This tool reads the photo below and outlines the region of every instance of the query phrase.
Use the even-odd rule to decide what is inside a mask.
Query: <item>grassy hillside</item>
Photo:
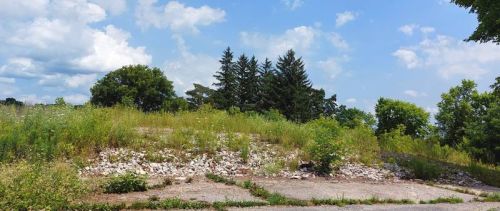
[[[498,167],[476,163],[467,153],[448,147],[403,135],[399,130],[384,134],[377,138],[371,128],[361,126],[350,129],[339,125],[335,120],[322,118],[302,124],[290,122],[278,114],[272,112],[265,114],[230,112],[221,111],[206,107],[193,112],[167,113],[144,113],[134,109],[121,107],[105,108],[97,108],[89,106],[78,108],[63,106],[41,107],[20,107],[0,106],[0,196],[7,200],[0,200],[0,204],[9,207],[49,203],[56,207],[72,201],[89,189],[89,185],[77,179],[77,174],[74,170],[89,158],[95,157],[99,152],[107,148],[126,148],[150,152],[164,148],[208,155],[220,149],[216,140],[222,136],[227,138],[226,147],[235,151],[248,152],[249,141],[255,141],[276,144],[286,155],[286,151],[299,151],[300,159],[304,161],[314,161],[318,173],[327,172],[331,165],[349,161],[359,162],[376,167],[383,162],[397,162],[422,173],[421,178],[431,177],[444,166],[453,166],[466,170],[487,184],[500,186]],[[42,199],[28,187],[44,187],[48,195]],[[58,169],[70,169],[61,174]],[[19,182],[28,186],[16,186]],[[51,183],[56,184],[57,188],[50,187]],[[166,130],[170,133],[157,133]]]

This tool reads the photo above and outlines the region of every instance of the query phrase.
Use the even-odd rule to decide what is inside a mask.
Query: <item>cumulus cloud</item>
[[[0,64],[0,77],[17,78],[23,78],[40,85],[42,90],[46,87],[64,87],[63,91],[70,92],[75,89],[88,91],[89,84],[93,83],[97,77],[96,73],[104,73],[118,68],[123,65],[134,64],[151,64],[151,57],[146,51],[144,47],[135,47],[130,45],[128,41],[131,35],[127,32],[112,25],[102,27],[96,27],[96,23],[102,23],[109,13],[116,14],[127,8],[124,0],[101,1],[91,0],[62,0],[58,1],[34,0],[28,4],[24,1],[0,1],[0,40],[2,60]],[[24,95],[35,102],[41,102],[45,98],[36,98],[30,95]],[[19,97],[23,93],[17,93]]]
[[[76,105],[80,105],[83,104],[89,100],[89,96],[81,94],[74,94],[70,95],[67,95],[63,96],[65,102]]]
[[[328,40],[338,49],[344,50],[348,50],[349,48],[349,44],[344,40],[340,34],[333,32],[328,35]]]
[[[398,30],[404,34],[409,36],[413,35],[415,30],[418,30],[425,35],[435,32],[435,28],[427,26],[420,26],[416,24],[408,24],[401,26]]]
[[[195,33],[199,31],[198,27],[202,26],[206,26],[224,21],[225,15],[226,14],[224,10],[207,6],[203,6],[196,8],[187,6],[177,1],[170,1],[166,4],[161,6],[156,6],[157,0],[140,0],[136,10],[136,23],[140,26],[145,28],[149,27],[164,28],[168,27],[171,30],[178,33],[187,31]]]
[[[418,57],[414,51],[409,49],[399,49],[392,54],[392,55],[396,57],[405,64],[408,69],[412,69],[417,67],[419,64]]]
[[[342,66],[342,63],[349,61],[349,57],[345,55],[342,57],[332,57],[325,59],[327,60],[322,60],[318,61],[317,66],[319,69],[328,74],[331,79],[333,79],[337,78],[340,74],[344,72],[344,70]]]
[[[92,2],[98,5],[106,10],[111,11],[109,12],[113,15],[119,15],[126,11],[127,9],[127,4],[126,0],[92,0]]]
[[[289,9],[293,11],[294,10],[298,8],[303,5],[303,0],[282,0],[282,3],[286,5],[285,6]]]
[[[356,14],[350,11],[344,11],[346,12],[338,13],[336,15],[336,27],[340,27],[351,21],[355,20],[356,18]]]
[[[93,45],[92,47],[85,56],[70,61],[77,67],[83,69],[95,70],[101,72],[105,72],[116,69],[122,66],[130,64],[149,64],[152,60],[151,56],[146,53],[144,47],[138,47],[136,48],[130,47],[127,41],[130,36],[130,34],[111,25],[108,25],[105,29],[105,31],[95,30],[92,31]]]
[[[401,47],[392,54],[399,59],[409,69],[428,69],[436,71],[441,77],[447,79],[456,76],[471,78],[476,79],[496,68],[500,65],[500,46],[492,43],[467,43],[448,36],[438,35],[433,38],[425,38],[415,46]]]
[[[311,48],[316,40],[320,36],[319,32],[312,27],[306,26],[299,26],[294,28],[286,30],[283,34],[279,35],[275,35],[267,36],[257,33],[243,32],[240,33],[240,37],[243,44],[249,47],[256,49],[260,51],[259,53],[267,57],[272,58],[276,58],[284,53],[289,49],[293,49],[299,52],[304,53],[308,52]]]
[[[184,40],[181,36],[174,35],[173,38],[176,42],[178,51],[180,56],[177,58],[170,59],[166,61],[164,71],[169,80],[173,81],[177,94],[182,95],[188,90],[193,88],[192,83],[198,83],[207,86],[211,86],[215,81],[213,76],[219,67],[218,59],[204,54],[198,54],[190,52]]]

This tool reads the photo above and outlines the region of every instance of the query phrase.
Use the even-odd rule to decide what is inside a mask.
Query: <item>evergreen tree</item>
[[[248,58],[245,54],[242,54],[238,59],[235,65],[235,70],[238,87],[237,94],[238,101],[237,106],[241,109],[239,110],[243,110],[244,105],[247,98],[247,91],[246,89],[248,81],[246,78],[247,78],[248,67],[249,63]]]
[[[223,53],[223,55],[220,61],[221,67],[219,71],[213,76],[219,81],[213,84],[217,87],[217,89],[214,95],[215,107],[222,109],[227,109],[233,106],[237,106],[237,97],[238,87],[236,75],[233,61],[233,54],[229,46]]]
[[[275,106],[275,102],[276,96],[274,92],[274,87],[276,78],[275,75],[275,69],[274,69],[271,61],[267,57],[261,65],[259,73],[258,96],[257,110],[261,112],[267,111]]]
[[[297,58],[296,59],[294,50],[289,50],[284,56],[280,56],[277,63],[277,70],[275,92],[280,97],[275,100],[277,100],[276,108],[282,112],[289,120],[300,122],[304,122],[311,119],[310,108],[309,110],[310,100],[312,90],[310,82],[304,68],[304,64],[301,57]]]
[[[322,89],[316,90],[318,89],[311,89],[309,101],[309,114],[308,119],[314,119],[318,118],[322,115],[324,115],[325,107],[325,91]]]

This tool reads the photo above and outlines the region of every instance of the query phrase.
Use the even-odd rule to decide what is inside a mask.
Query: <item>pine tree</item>
[[[275,75],[276,70],[274,69],[271,61],[267,57],[261,65],[259,73],[258,95],[257,110],[263,112],[275,107],[275,98],[277,97],[274,93],[274,83],[276,79]]]
[[[220,70],[213,76],[219,81],[213,84],[217,87],[217,89],[214,95],[214,100],[217,108],[223,109],[227,109],[233,106],[237,106],[237,95],[238,87],[236,75],[233,60],[233,54],[229,46],[223,53],[221,60],[220,59],[221,66]]]
[[[259,80],[258,71],[258,62],[254,56],[249,60],[243,53],[239,58],[236,64],[237,76],[239,88],[238,91],[239,106],[241,111],[254,111],[258,100],[258,89],[259,83],[258,85]]]
[[[277,63],[277,70],[278,68],[275,92],[280,96],[277,100],[277,109],[281,111],[287,118],[293,121],[302,122],[309,120],[312,116],[309,107],[311,104],[310,98],[312,91],[312,86],[305,71],[302,58],[296,58],[294,50],[289,50],[284,56],[280,56]]]
[[[211,89],[200,84],[194,83],[194,89],[186,91],[186,95],[190,97],[186,99],[189,104],[190,109],[198,109],[201,105],[209,103],[213,103],[213,96],[214,90]]]

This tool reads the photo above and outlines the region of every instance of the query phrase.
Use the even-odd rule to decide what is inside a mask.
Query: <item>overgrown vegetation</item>
[[[459,203],[463,203],[463,199],[462,198],[454,197],[439,197],[439,198],[426,201],[421,201],[418,203],[423,204],[429,204],[446,203],[455,204]]]
[[[116,176],[113,177],[103,185],[104,193],[126,193],[131,192],[146,191],[147,189],[147,185],[145,177],[136,175],[137,174],[129,173],[128,173]]]
[[[65,163],[58,162],[49,164],[36,162],[38,163],[19,162],[19,163],[0,166],[0,209],[15,210],[56,210],[64,208],[67,205],[74,202],[86,193],[87,189],[85,184],[78,178],[76,170]]]

